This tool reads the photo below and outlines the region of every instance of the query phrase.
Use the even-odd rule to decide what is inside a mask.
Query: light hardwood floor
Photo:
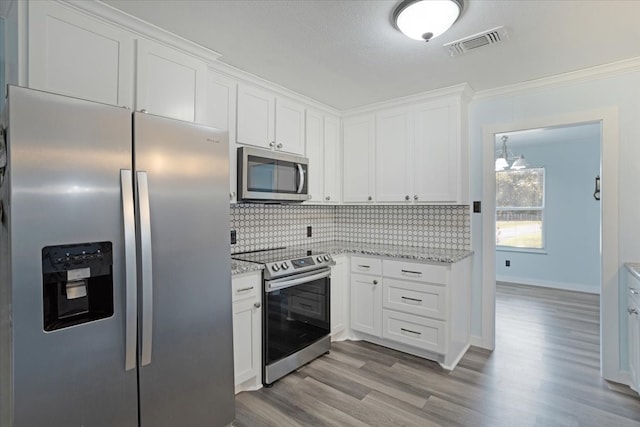
[[[331,352],[275,383],[272,388],[242,393],[236,396],[237,427],[286,426],[589,426],[640,426],[640,399],[625,386],[605,382],[599,376],[599,319],[598,296],[587,294],[499,283],[497,289],[496,351],[490,352],[472,347],[453,371],[445,371],[435,363],[368,343],[351,341],[333,343]]]

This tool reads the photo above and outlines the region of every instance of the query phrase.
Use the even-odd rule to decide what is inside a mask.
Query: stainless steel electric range
[[[263,384],[268,387],[275,381],[330,350],[330,280],[331,266],[335,264],[329,254],[300,248],[281,248],[231,255],[236,259],[263,264],[265,268],[263,274],[263,326],[262,330],[263,348]]]

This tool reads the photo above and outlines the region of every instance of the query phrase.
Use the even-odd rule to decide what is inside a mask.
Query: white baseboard
[[[563,290],[583,292],[593,294],[600,294],[600,289],[598,288],[577,283],[562,282],[558,282],[541,280],[497,275],[495,280],[502,282],[506,282],[526,285],[543,287]]]

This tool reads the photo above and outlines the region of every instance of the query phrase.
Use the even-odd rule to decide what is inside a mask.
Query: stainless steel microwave
[[[268,150],[246,147],[239,147],[237,159],[238,165],[237,171],[238,183],[238,201],[247,202],[275,203],[302,202],[309,199],[308,188],[308,158]]]

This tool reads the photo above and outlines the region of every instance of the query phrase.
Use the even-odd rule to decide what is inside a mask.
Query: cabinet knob
[[[269,144],[270,147],[275,147],[276,144],[275,141],[271,141]]]
[[[372,196],[368,196],[368,201],[371,201],[372,200]]]
[[[417,200],[419,199],[418,195],[414,195],[414,200],[418,201]]]
[[[627,312],[628,312],[629,315],[638,315],[638,310],[634,308],[628,308]]]
[[[148,111],[145,109],[141,109],[140,112],[144,114],[148,114]]]
[[[255,308],[259,308],[261,307],[261,303],[259,302],[255,302],[254,305]]]
[[[278,143],[276,147],[276,148],[280,149],[284,146],[283,145],[282,143]]]
[[[327,201],[331,200],[330,199],[330,196],[326,196],[325,199]]]
[[[378,281],[377,280],[373,280],[373,285],[377,285],[378,283]]]
[[[405,198],[406,201],[409,201],[410,199],[409,195],[406,195]]]

